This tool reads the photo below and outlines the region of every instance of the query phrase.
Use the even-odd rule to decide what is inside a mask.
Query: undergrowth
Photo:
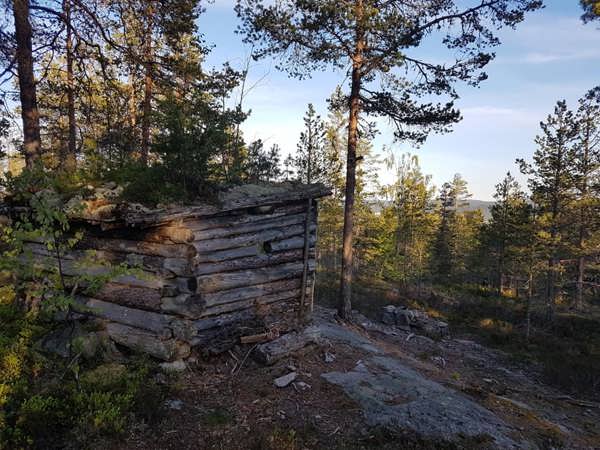
[[[66,360],[44,354],[37,350],[37,343],[43,334],[47,333],[51,325],[30,316],[16,306],[11,295],[4,290],[0,305],[0,450],[38,448],[48,449],[69,448],[88,448],[92,443],[116,438],[126,431],[126,426],[133,420],[150,422],[159,417],[165,394],[162,387],[153,382],[151,376],[152,367],[147,359],[139,358],[125,365],[95,361]]]
[[[526,300],[499,296],[491,290],[475,285],[435,286],[432,291],[435,295],[429,295],[418,298],[394,295],[392,287],[382,288],[381,283],[358,279],[355,284],[353,294],[353,308],[378,321],[381,317],[381,307],[390,304],[403,304],[426,311],[430,315],[449,322],[452,335],[466,333],[477,336],[485,345],[501,350],[519,362],[534,364],[540,367],[545,382],[558,387],[569,394],[600,398],[600,312],[590,304],[585,312],[576,312],[558,307],[554,321],[549,323],[544,319],[543,306],[534,300],[531,317],[531,330],[529,339],[526,338]],[[337,307],[337,291],[334,278],[322,273],[317,285],[317,298],[320,304],[331,307]]]

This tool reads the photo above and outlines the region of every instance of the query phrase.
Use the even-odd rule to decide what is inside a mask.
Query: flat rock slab
[[[491,412],[463,395],[424,377],[393,358],[382,356],[371,356],[363,362],[359,362],[354,369],[346,373],[334,372],[321,374],[327,381],[342,387],[346,394],[361,406],[366,421],[369,426],[379,426],[413,431],[424,436],[454,441],[464,438],[481,438],[483,442],[488,441],[489,445],[483,444],[482,448],[491,448],[495,447],[505,449],[532,448],[526,444],[518,443],[509,437],[514,430]]]
[[[367,352],[373,354],[380,354],[384,353],[367,338],[352,330],[336,323],[324,322],[320,322],[306,329],[309,330],[320,337],[322,344],[326,340],[332,342],[346,344],[350,346]]]

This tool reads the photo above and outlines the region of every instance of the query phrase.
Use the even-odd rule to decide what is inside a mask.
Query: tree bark
[[[30,22],[30,13],[29,0],[14,0],[13,5],[16,45],[16,57],[18,69],[18,77],[22,119],[23,125],[23,150],[27,167],[32,168],[41,157],[41,142],[39,112],[37,104],[36,85],[34,75],[32,41],[32,28]]]
[[[72,24],[71,19],[71,0],[64,0],[63,5],[63,10],[65,18],[66,30],[66,43],[65,41],[66,55],[67,87],[68,127],[68,142],[66,154],[61,155],[61,161],[68,172],[76,167],[76,128],[75,105],[73,62]]]
[[[360,108],[360,94],[362,75],[364,40],[364,33],[362,29],[363,4],[361,0],[357,0],[356,7],[356,45],[353,60],[348,132],[347,167],[345,193],[345,200],[342,257],[342,264],[339,303],[338,312],[341,318],[348,319],[351,313],[351,301],[353,266],[353,224],[356,178],[356,154],[358,143],[358,124]]]
[[[152,39],[153,29],[154,11],[152,1],[148,1],[146,9],[146,40],[144,48],[144,64],[145,68],[144,87],[143,112],[142,123],[142,139],[140,160],[143,165],[147,165],[148,161],[149,148],[150,144],[150,119],[152,104],[151,106],[154,78],[153,67],[153,52]]]

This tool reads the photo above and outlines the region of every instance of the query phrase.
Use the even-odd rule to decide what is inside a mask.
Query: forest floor
[[[507,353],[482,346],[473,335],[458,332],[438,341],[380,324],[358,314],[353,325],[337,323],[332,311],[319,307],[316,319],[355,335],[351,340],[330,336],[326,345],[307,347],[305,351],[268,366],[257,364],[249,353],[253,346],[240,347],[225,355],[208,359],[199,358],[173,381],[165,376],[164,382],[169,384],[167,411],[159,422],[151,426],[135,424],[117,449],[263,449],[276,450],[317,449],[455,449],[493,448],[489,437],[472,433],[456,414],[456,403],[468,405],[459,411],[468,423],[473,410],[481,411],[496,429],[501,423],[506,437],[521,448],[566,449],[600,448],[600,404],[579,399],[545,383],[540,365],[520,362]],[[374,420],[368,406],[374,397],[379,397],[381,410],[395,411],[417,394],[428,401],[435,401],[431,429],[442,427],[443,433],[421,433],[418,424],[393,420]],[[292,371],[299,375],[288,387],[279,388],[274,385],[275,379]],[[371,380],[344,386],[344,381],[368,370]],[[418,379],[419,385],[385,384],[397,375],[402,379]],[[402,373],[383,367],[384,360],[399,366]],[[428,385],[437,392],[435,396],[422,395]],[[444,420],[444,400],[449,413]],[[500,448],[511,448],[506,440]],[[418,420],[428,420],[429,412]]]

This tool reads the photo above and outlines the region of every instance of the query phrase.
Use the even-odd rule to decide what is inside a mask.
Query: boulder
[[[383,308],[382,315],[382,322],[388,325],[392,325],[407,331],[417,330],[428,336],[435,338],[443,337],[449,334],[449,327],[447,323],[430,317],[423,311],[409,309],[403,306],[398,306],[388,305]]]
[[[397,308],[392,305],[388,305],[383,308],[382,321],[384,324],[391,325],[395,325],[396,323],[396,309]]]

